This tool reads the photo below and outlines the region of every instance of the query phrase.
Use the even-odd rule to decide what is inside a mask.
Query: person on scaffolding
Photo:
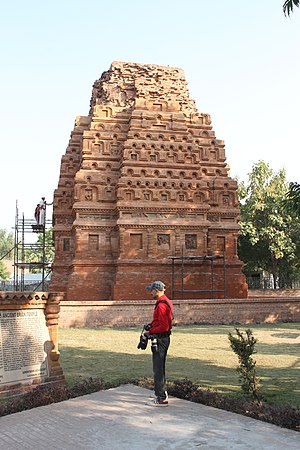
[[[35,209],[34,215],[37,225],[39,224],[40,207],[40,206],[38,203]]]
[[[38,224],[41,225],[45,225],[45,221],[46,205],[45,197],[42,197],[42,198],[38,206],[39,206]]]

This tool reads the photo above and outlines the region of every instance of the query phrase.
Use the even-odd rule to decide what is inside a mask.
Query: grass
[[[137,345],[141,329],[137,328],[111,329],[107,328],[91,329],[60,329],[59,340],[59,346],[61,354],[61,363],[69,386],[88,377],[98,377],[109,383],[121,383],[145,377],[152,378],[151,352],[149,347],[144,351],[138,350]],[[234,332],[234,326],[216,326],[202,325],[200,326],[180,326],[174,328],[166,367],[167,377],[169,381],[188,379],[204,388],[208,388],[232,396],[239,396],[241,392],[236,369],[238,363],[237,358],[229,346],[228,331]],[[300,388],[299,379],[300,357],[299,353],[300,345],[300,324],[263,324],[247,326],[237,325],[241,330],[252,328],[254,337],[258,339],[256,359],[257,363],[257,374],[261,381],[261,394],[264,400],[277,405],[292,405],[300,407]]]

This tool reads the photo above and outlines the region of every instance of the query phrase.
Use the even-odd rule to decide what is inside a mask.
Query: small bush
[[[228,337],[232,350],[238,355],[239,365],[236,371],[240,374],[239,379],[241,382],[241,386],[242,390],[246,396],[251,396],[254,401],[260,401],[258,392],[259,388],[259,384],[258,379],[256,373],[256,363],[251,356],[252,354],[256,353],[255,346],[258,340],[254,338],[250,329],[245,330],[246,335],[237,328],[236,329],[237,338],[231,334],[233,333],[228,333]]]
[[[0,417],[3,416],[14,413],[19,412],[33,408],[63,401],[80,396],[106,389],[111,386],[104,383],[103,380],[95,378],[90,378],[76,384],[72,387],[66,387],[68,386],[58,384],[54,386],[48,385],[41,385],[22,395],[9,399],[4,403],[0,404]]]
[[[69,389],[72,398],[80,396],[89,394],[103,390],[108,389],[106,388],[112,387],[106,383],[101,379],[95,378],[89,378],[75,384],[72,388]]]

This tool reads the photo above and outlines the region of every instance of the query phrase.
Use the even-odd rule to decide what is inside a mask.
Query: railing
[[[184,293],[205,293],[210,295],[210,298],[215,298],[215,293],[222,293],[224,298],[226,298],[226,262],[225,257],[220,255],[210,256],[205,255],[199,256],[181,256],[176,257],[172,255],[168,258],[172,260],[172,298],[175,299],[175,293],[181,293],[181,300],[184,300]],[[211,286],[207,289],[188,289],[184,287],[184,280],[185,264],[189,263],[194,262],[199,265],[199,264],[209,262],[210,264]],[[214,265],[214,261],[218,259],[223,259],[223,289],[216,289],[215,282]],[[181,269],[181,289],[175,289],[175,267],[177,261],[178,265]]]
[[[249,290],[254,289],[258,289],[262,290],[267,289],[300,289],[300,278],[281,278],[276,281],[276,287],[272,276],[268,277],[262,277],[252,276],[246,278]]]
[[[41,280],[34,280],[36,281],[32,281],[24,282],[24,291],[27,292],[41,291],[41,287],[42,283]],[[15,285],[13,281],[0,281],[0,291],[10,291],[10,292],[15,290]],[[46,280],[45,282],[44,280],[44,291],[48,293],[50,281]]]

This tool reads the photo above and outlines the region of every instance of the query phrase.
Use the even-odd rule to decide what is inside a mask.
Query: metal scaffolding
[[[172,261],[172,298],[174,299],[176,293],[181,293],[181,300],[184,300],[184,293],[210,293],[212,298],[214,298],[215,293],[224,293],[224,298],[226,298],[226,263],[225,256],[214,255],[216,256],[182,256],[176,257],[173,256],[169,257]],[[211,280],[211,285],[210,289],[199,289],[195,290],[191,289],[184,289],[185,267],[185,262],[189,261],[204,262],[210,262]],[[215,284],[214,261],[223,259],[223,289],[215,289]],[[180,263],[181,272],[181,289],[175,289],[175,265],[176,261]]]
[[[46,232],[52,224],[52,221],[46,219],[46,202],[45,205],[45,209],[42,223],[38,224],[36,220],[32,219],[25,219],[23,213],[21,218],[19,217],[18,206],[16,206],[16,210],[14,234],[14,291],[25,291],[25,286],[24,277],[26,269],[42,269],[42,281],[35,286],[34,290],[37,290],[41,285],[41,291],[45,291],[45,287],[46,279],[51,271],[51,263],[46,261],[46,250],[48,246],[46,243]],[[42,234],[42,242],[30,243],[27,242],[27,235],[33,233]],[[42,254],[40,260],[36,262],[30,262],[28,259],[28,254],[30,250],[35,251],[39,254]]]

